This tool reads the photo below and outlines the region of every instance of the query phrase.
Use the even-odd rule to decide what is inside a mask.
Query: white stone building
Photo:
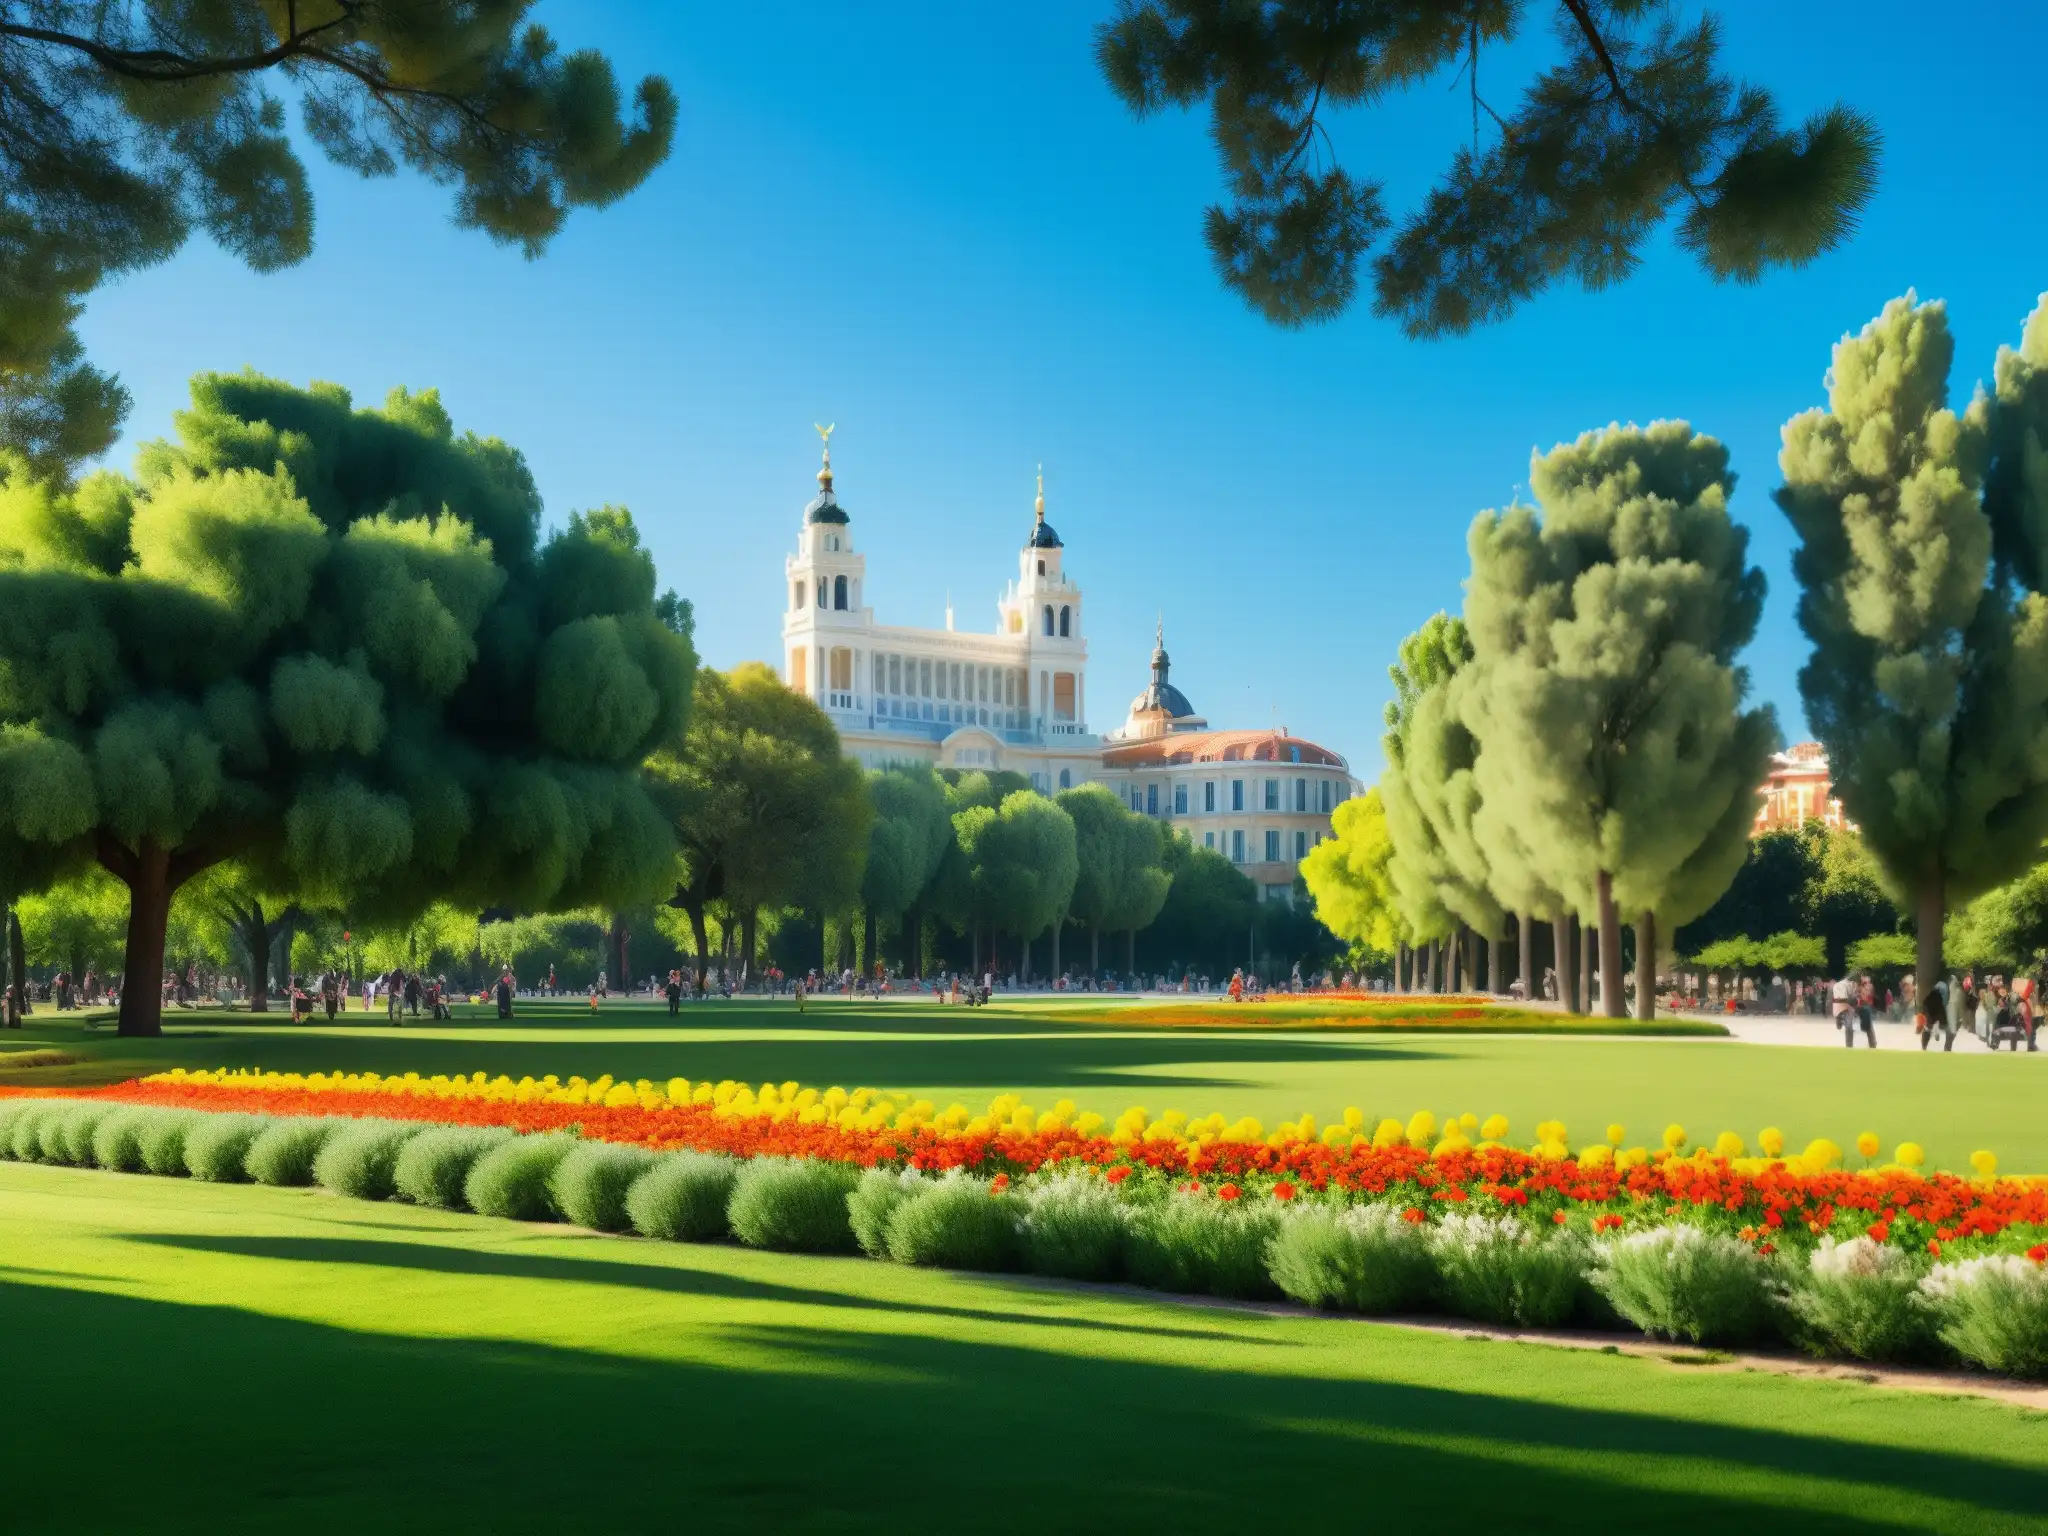
[[[828,447],[818,476],[819,492],[804,509],[797,553],[786,558],[782,675],[790,687],[814,699],[837,726],[847,751],[869,767],[919,760],[940,767],[1019,772],[1044,794],[1098,780],[1117,790],[1135,810],[1154,816],[1240,865],[1270,899],[1286,899],[1303,856],[1330,831],[1330,811],[1360,788],[1341,755],[1281,731],[1211,731],[1169,679],[1162,634],[1152,658],[1152,681],[1116,728],[1100,735],[1089,725],[1083,593],[1064,568],[1065,544],[1046,520],[1042,478],[1017,573],[999,598],[992,632],[957,632],[949,603],[944,630],[878,624],[869,604],[865,558],[855,547],[851,520],[836,498]]]

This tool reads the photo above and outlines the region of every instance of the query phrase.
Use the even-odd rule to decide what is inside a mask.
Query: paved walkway
[[[1702,1017],[1724,1023],[1736,1038],[1753,1043],[1843,1048],[1842,1034],[1828,1018],[1803,1015],[1687,1014],[1679,1017]],[[1890,1023],[1879,1020],[1874,1024],[1879,1050],[1920,1050],[1921,1042],[1910,1021]],[[1953,1049],[1958,1053],[1983,1053],[1988,1049],[1974,1033],[1964,1032],[1957,1035]],[[1868,1044],[1859,1028],[1856,1033],[1854,1049],[1866,1049]],[[2048,1046],[2048,1025],[2042,1031],[2044,1046]],[[1928,1049],[1941,1049],[1939,1037]],[[2048,1060],[2048,1048],[2037,1054]]]

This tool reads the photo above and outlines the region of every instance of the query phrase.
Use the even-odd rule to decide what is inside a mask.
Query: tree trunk
[[[703,903],[692,903],[686,907],[696,948],[696,993],[701,997],[707,989],[709,950]]]
[[[1497,990],[1499,964],[1498,941],[1483,935],[1475,935],[1475,954],[1474,965],[1476,985],[1479,991],[1490,995]]]
[[[1598,964],[1598,922],[1589,927],[1581,917],[1575,917],[1575,941],[1578,964],[1577,994],[1580,1013],[1591,1016],[1596,1005],[1593,989],[1593,980]]]
[[[608,958],[613,969],[612,980],[621,991],[627,992],[631,991],[629,948],[631,932],[624,920],[623,914],[614,911],[611,918],[609,935],[611,952]]]
[[[25,946],[17,915],[10,905],[5,912],[4,938],[6,950],[7,984],[11,990],[6,994],[4,1025],[9,1028],[21,1028],[21,1016],[29,1007],[26,984]]]
[[[175,889],[170,878],[168,851],[146,839],[130,862],[125,879],[131,900],[117,1034],[126,1037],[159,1037],[162,1032],[162,991],[168,910]]]
[[[741,936],[743,949],[741,960],[741,982],[743,987],[750,983],[752,962],[756,952],[758,925],[758,909],[751,904],[743,908],[740,919]]]
[[[1917,939],[1915,975],[1915,1006],[1917,1011],[1924,1013],[1933,988],[1940,977],[1943,967],[1942,939],[1945,922],[1945,891],[1941,878],[1937,875],[1922,886],[1916,897]]]
[[[1435,941],[1431,940],[1419,947],[1418,954],[1421,970],[1419,992],[1430,993],[1435,990],[1434,977]]]
[[[872,905],[863,905],[863,939],[862,972],[864,976],[872,976],[876,965],[877,921]]]
[[[977,922],[971,922],[971,963],[972,975],[977,984],[983,972],[981,962],[981,925]]]
[[[237,914],[237,925],[249,954],[250,1012],[268,1012],[267,996],[271,953],[274,940],[274,929],[267,921],[260,902],[251,902],[247,909]]]
[[[1128,929],[1126,933],[1127,940],[1126,973],[1127,983],[1135,983],[1137,975],[1135,961],[1135,929]]]
[[[1533,1000],[1533,964],[1534,924],[1530,913],[1518,913],[1518,969],[1524,1001]]]
[[[1061,972],[1060,941],[1065,918],[1056,919],[1052,929],[1050,968],[1049,977],[1056,984]]]
[[[1637,987],[1635,1017],[1643,1022],[1653,1019],[1655,1014],[1656,961],[1657,943],[1655,913],[1647,910],[1642,913],[1635,926],[1637,953]]]
[[[1626,1017],[1620,937],[1621,924],[1617,905],[1613,895],[1611,874],[1603,871],[1598,874],[1596,883],[1599,929],[1599,961],[1601,1004],[1604,1016],[1616,1019]]]
[[[1090,925],[1090,971],[1091,981],[1099,981],[1100,973],[1099,946],[1101,928],[1099,922]]]
[[[1578,1013],[1576,990],[1577,976],[1573,950],[1573,927],[1575,919],[1568,914],[1552,919],[1553,939],[1552,971],[1554,975],[1558,1000],[1565,1013]]]

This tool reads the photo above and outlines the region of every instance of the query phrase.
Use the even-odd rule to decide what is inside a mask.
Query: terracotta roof
[[[1346,768],[1341,756],[1317,744],[1272,730],[1238,730],[1170,734],[1109,748],[1104,754],[1105,767],[1139,767],[1144,765],[1207,762],[1264,762],[1293,763],[1298,750],[1300,765]]]

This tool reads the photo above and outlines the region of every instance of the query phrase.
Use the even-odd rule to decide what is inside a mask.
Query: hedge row
[[[1624,1327],[1697,1345],[1738,1346],[1787,1341],[1819,1354],[1888,1361],[1960,1361],[2016,1376],[2048,1376],[2048,1271],[2037,1248],[1933,1265],[1864,1237],[1770,1258],[1737,1239],[1678,1222],[1605,1238],[1568,1225],[1545,1230],[1511,1216],[1453,1214],[1431,1222],[1389,1204],[1237,1203],[1199,1192],[1130,1199],[1093,1170],[1039,1173],[1020,1183],[793,1159],[657,1152],[563,1134],[526,1135],[413,1121],[216,1114],[95,1101],[26,1099],[0,1102],[0,1158],[233,1182],[322,1186],[338,1194],[682,1241],[734,1241],[760,1248],[819,1253],[858,1253],[914,1265],[1135,1283],[1160,1290],[1246,1299],[1287,1297],[1312,1306],[1377,1315],[1436,1311],[1495,1325]]]

